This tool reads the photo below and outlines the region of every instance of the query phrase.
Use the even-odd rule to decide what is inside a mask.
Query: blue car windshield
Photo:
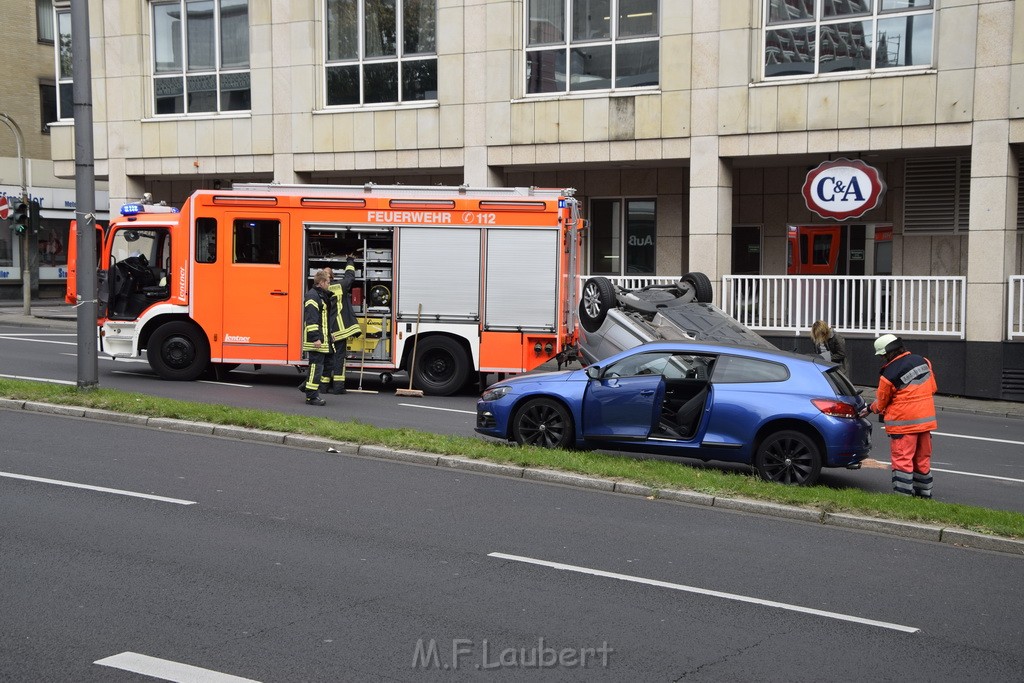
[[[660,375],[668,379],[707,379],[714,361],[714,357],[670,352],[653,352],[633,355],[623,359],[607,367],[604,374],[605,377],[619,377],[645,375]]]

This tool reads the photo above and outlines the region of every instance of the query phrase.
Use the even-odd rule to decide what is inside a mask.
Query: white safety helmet
[[[900,338],[892,334],[885,334],[876,339],[874,342],[875,355],[885,355],[889,349],[890,345],[897,344],[901,344]]]

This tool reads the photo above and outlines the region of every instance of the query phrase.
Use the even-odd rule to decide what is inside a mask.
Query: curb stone
[[[216,425],[213,430],[213,434],[217,436],[264,443],[279,444],[283,444],[286,436],[286,432],[267,431],[244,427],[231,425]]]
[[[968,548],[986,550],[1024,556],[1024,540],[985,534],[960,529],[841,513],[834,513],[749,499],[719,497],[694,491],[657,489],[634,483],[609,480],[561,471],[521,467],[453,456],[443,456],[376,445],[359,445],[304,435],[260,430],[167,418],[149,418],[99,409],[70,407],[56,404],[0,398],[0,409],[26,410],[57,415],[93,418],[192,434],[214,436],[217,429],[222,437],[301,447],[323,451],[332,448],[343,454],[480,472],[589,489],[671,501],[819,523],[830,526],[880,533]]]
[[[290,446],[304,448],[337,454],[358,455],[359,445],[346,442],[337,442],[323,437],[286,433],[284,437],[284,444]]]
[[[83,417],[85,413],[84,408],[55,404],[51,404],[29,401],[23,403],[23,409],[28,411],[53,414],[66,416]]]
[[[1020,555],[1024,555],[1024,541],[989,535],[959,529],[943,528],[941,536],[941,541],[948,544]]]
[[[866,517],[843,513],[825,513],[823,517],[823,523],[827,525],[877,532],[923,540],[941,542],[943,528],[935,526],[917,523]]]
[[[209,423],[202,423],[170,418],[149,418],[146,424],[150,427],[203,435],[213,435],[214,429],[216,425]]]
[[[655,497],[657,493],[656,489],[648,486],[628,482],[616,481],[614,491],[618,493],[633,495],[649,498]]]
[[[448,456],[438,456],[437,465],[458,469],[482,473],[506,476],[513,478],[523,478],[524,467],[490,462],[490,461]]]
[[[693,491],[658,489],[656,493],[657,498],[672,501],[707,506],[713,506],[716,498],[712,495]]]
[[[415,451],[393,449],[389,447],[376,445],[360,445],[358,449],[358,455],[363,456],[418,464],[435,466],[438,464],[439,456],[435,454],[431,454]]]
[[[614,491],[615,481],[589,477],[582,475],[546,469],[524,468],[523,475],[524,479],[549,483],[562,484],[576,487],[606,491]]]
[[[89,408],[85,408],[83,417],[110,422],[140,426],[147,426],[149,418],[147,416],[141,415],[117,412],[103,409]]]
[[[822,523],[823,511],[806,508],[750,499],[714,497],[713,507],[727,509],[817,523]]]

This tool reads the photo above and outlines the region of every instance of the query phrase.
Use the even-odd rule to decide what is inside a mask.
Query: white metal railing
[[[1024,338],[1024,275],[1010,276],[1008,283],[1007,310],[1007,339],[1012,340],[1018,337]]]
[[[795,335],[805,334],[815,320],[824,320],[843,333],[916,335],[965,337],[966,303],[966,278],[961,276],[801,276],[779,275],[759,276],[725,275],[722,284],[721,308],[751,329],[791,332]]]
[[[681,276],[604,276],[614,284],[625,289],[638,289],[652,285],[663,285],[677,283]],[[581,283],[585,281],[588,276],[581,276]]]

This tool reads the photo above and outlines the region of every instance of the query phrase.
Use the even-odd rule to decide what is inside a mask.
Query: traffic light
[[[15,205],[11,217],[11,226],[15,233],[19,235],[25,234],[29,224],[29,206],[24,202],[19,200]]]
[[[37,234],[40,230],[41,224],[41,205],[35,198],[29,201],[29,220],[28,225],[31,229],[33,234]]]

